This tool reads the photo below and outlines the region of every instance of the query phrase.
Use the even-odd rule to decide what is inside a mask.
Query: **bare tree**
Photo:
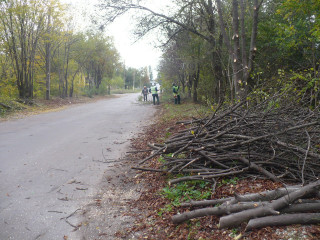
[[[245,7],[244,0],[232,0],[232,34],[231,38],[227,35],[226,26],[223,16],[222,4],[221,0],[216,0],[217,7],[221,32],[223,36],[224,42],[227,47],[232,63],[233,74],[232,74],[235,91],[237,98],[242,98],[246,96],[248,80],[253,70],[255,54],[257,49],[256,48],[256,43],[258,27],[258,18],[259,10],[264,0],[253,0],[253,9],[252,26],[250,46],[249,52],[249,56],[247,59],[246,48],[247,45],[245,35]],[[239,31],[240,21],[241,23],[241,40],[242,44],[240,46],[240,29]],[[241,7],[241,13],[239,18],[239,4]],[[233,47],[230,43],[232,39]],[[242,52],[242,58],[240,57]]]

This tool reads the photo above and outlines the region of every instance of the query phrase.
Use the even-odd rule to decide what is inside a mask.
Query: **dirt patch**
[[[138,199],[142,190],[142,185],[138,183],[135,177],[135,172],[129,168],[131,168],[131,160],[123,160],[118,164],[110,167],[106,170],[100,187],[100,191],[94,198],[93,202],[87,205],[83,210],[83,216],[82,225],[79,229],[81,235],[81,239],[85,240],[94,239],[119,239],[115,236],[120,232],[127,235],[126,230],[132,226],[135,219],[129,213],[136,211],[131,206],[131,202]]]

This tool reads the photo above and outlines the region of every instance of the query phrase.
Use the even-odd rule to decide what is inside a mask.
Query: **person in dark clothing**
[[[148,90],[146,86],[144,86],[143,90],[142,88],[142,93],[144,97],[144,101],[147,101]]]
[[[173,92],[175,104],[180,104],[180,99],[179,90],[179,86],[177,86],[174,82],[173,85]]]
[[[152,86],[150,89],[151,95],[152,93],[153,101],[153,105],[156,105],[155,103],[155,99],[157,99],[157,104],[158,106],[159,105],[159,101],[158,90],[156,86]]]

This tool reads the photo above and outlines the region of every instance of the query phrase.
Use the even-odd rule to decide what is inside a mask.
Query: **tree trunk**
[[[193,69],[191,65],[190,63],[190,71],[188,75],[188,81],[187,85],[188,91],[188,97],[190,100],[192,96],[192,92],[191,94],[192,91],[193,77],[194,76],[193,73],[190,73],[194,70]]]
[[[50,12],[51,10],[49,7],[48,16],[47,32],[48,36],[47,41],[45,45],[45,58],[46,76],[46,94],[45,99],[48,100],[50,99],[50,80],[51,74],[50,76],[51,70],[51,45],[49,37],[50,35],[51,16]]]
[[[240,52],[240,48],[239,27],[239,16],[238,11],[239,9],[238,0],[233,0],[232,5],[232,16],[233,22],[232,20],[233,36],[233,55],[232,59],[233,67],[233,79],[235,90],[236,96],[238,100],[243,98],[245,96],[245,92],[244,89],[245,83],[241,75],[241,67]]]
[[[196,103],[198,102],[198,97],[197,92],[198,84],[200,77],[200,63],[198,63],[197,66],[197,70],[194,77],[193,82],[193,102]]]
[[[257,49],[256,45],[258,30],[258,22],[259,10],[263,1],[263,0],[259,1],[261,2],[259,4],[258,0],[254,0],[253,15],[253,21],[251,37],[250,45],[250,49],[248,61],[248,66],[245,65],[244,67],[245,71],[245,82],[249,85],[247,86],[252,88],[254,84],[251,79],[250,76],[254,69],[254,61]]]
[[[217,41],[215,37],[216,33],[216,25],[215,16],[213,15],[214,9],[212,0],[209,0],[207,5],[205,5],[206,10],[208,15],[208,30],[210,34],[209,40],[210,46],[211,44],[212,58],[212,65],[214,80],[217,83],[216,86],[215,96],[214,97],[216,102],[217,102],[224,98],[223,93],[223,81],[224,77],[223,76],[221,63],[220,59],[221,53],[221,46],[217,44]]]
[[[65,84],[64,93],[64,97],[67,97],[68,95],[68,74],[69,68],[68,70],[69,64],[69,57],[70,45],[66,43],[65,50],[66,63],[65,74],[64,78]]]

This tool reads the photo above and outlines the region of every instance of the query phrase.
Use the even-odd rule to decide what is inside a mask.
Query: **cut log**
[[[238,202],[249,202],[266,201],[270,201],[275,200],[288,194],[297,190],[302,187],[296,186],[289,186],[286,188],[281,188],[269,191],[259,192],[261,193],[256,193],[241,195],[235,194],[235,196],[231,201],[227,201],[226,204],[234,204]]]
[[[319,202],[315,202],[313,203],[309,203],[293,204],[281,210],[281,214],[284,213],[298,213],[309,212],[313,212],[320,211],[320,204]]]
[[[250,219],[262,217],[272,215],[277,215],[281,212],[278,211],[306,195],[307,195],[313,192],[318,188],[320,184],[320,180],[307,185],[276,200],[264,206],[259,207],[255,209],[252,209],[233,214],[220,218],[219,224],[219,228],[225,228],[237,226],[244,222],[249,221]]]
[[[300,187],[296,185],[294,186],[289,186],[285,188],[281,188],[273,190],[260,192],[261,193],[251,193],[243,195],[239,195],[235,194],[235,197],[226,198],[209,200],[196,201],[186,202],[181,204],[180,206],[184,207],[197,206],[201,206],[205,207],[206,206],[210,206],[223,203],[230,205],[239,202],[248,202],[267,201],[271,201],[279,198],[291,192],[298,190]]]
[[[262,206],[263,203],[237,203],[239,204],[227,205],[222,205],[218,207],[207,208],[199,209],[192,211],[176,215],[172,217],[172,221],[174,224],[178,224],[191,219],[200,217],[216,215],[214,216],[218,216],[242,211],[249,209],[258,208],[256,207]]]
[[[320,213],[302,213],[298,214],[287,214],[276,216],[269,216],[260,218],[252,219],[249,222],[246,228],[246,232],[253,229],[265,227],[270,226],[283,226],[295,224],[319,224],[320,222]]]

